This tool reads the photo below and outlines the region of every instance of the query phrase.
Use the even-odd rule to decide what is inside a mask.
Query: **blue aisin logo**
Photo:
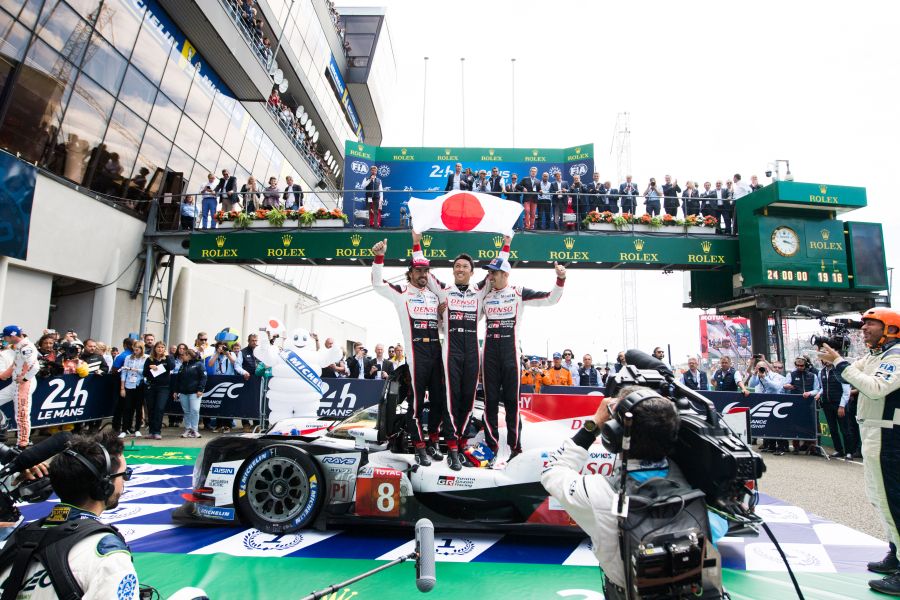
[[[231,475],[235,473],[235,469],[231,467],[213,467],[211,472],[215,475]]]

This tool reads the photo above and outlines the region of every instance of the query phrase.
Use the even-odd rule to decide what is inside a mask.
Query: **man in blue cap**
[[[500,404],[504,406],[506,415],[507,441],[510,448],[509,461],[522,452],[520,433],[521,427],[518,408],[520,377],[520,351],[519,328],[525,306],[550,306],[556,304],[562,295],[566,274],[565,267],[554,262],[557,282],[551,292],[539,292],[526,288],[507,285],[511,268],[507,259],[497,257],[484,266],[490,273],[492,289],[485,297],[482,305],[486,321],[486,332],[483,353],[483,373],[485,397],[484,419],[485,427],[485,441],[494,453],[489,466],[493,466],[499,446],[499,435],[498,418]]]
[[[0,380],[13,379],[12,384],[0,390],[0,406],[10,401],[14,402],[14,410],[17,426],[17,443],[20,448],[29,445],[30,433],[30,423],[31,401],[35,386],[34,378],[38,370],[38,353],[36,347],[25,335],[21,327],[14,325],[7,325],[2,332],[2,336],[15,352],[13,364],[0,374]]]

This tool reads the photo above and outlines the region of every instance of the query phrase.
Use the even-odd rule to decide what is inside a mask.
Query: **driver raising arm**
[[[499,435],[498,420],[500,404],[504,406],[506,415],[507,441],[511,453],[508,460],[512,459],[522,452],[520,436],[521,424],[519,417],[520,355],[519,328],[525,306],[552,306],[561,299],[566,275],[566,267],[554,263],[556,274],[556,283],[550,292],[539,292],[526,288],[507,285],[511,268],[508,260],[498,257],[483,267],[491,272],[492,288],[483,301],[483,310],[486,320],[486,333],[483,354],[483,368],[485,399],[484,419],[485,425],[485,440],[494,453],[490,466],[496,459],[496,454],[499,449]]]
[[[439,321],[437,296],[426,288],[430,268],[429,261],[420,253],[414,253],[411,265],[406,274],[407,285],[390,284],[383,279],[383,265],[387,244],[386,240],[375,244],[372,250],[375,257],[372,268],[372,284],[375,291],[392,302],[399,318],[404,343],[409,350],[408,362],[412,384],[412,400],[408,407],[409,432],[415,445],[416,462],[424,466],[431,466],[431,459],[443,460],[437,444],[441,425],[445,410],[444,383],[441,346],[438,335]],[[428,438],[427,443],[423,434],[421,421],[426,391],[429,399]],[[445,439],[453,439],[454,433],[449,426],[449,419],[443,419]]]
[[[885,594],[900,596],[900,563],[898,554],[900,518],[900,342],[900,312],[885,308],[872,308],[862,316],[862,333],[870,353],[852,364],[825,343],[819,353],[820,360],[831,362],[840,379],[859,390],[857,417],[860,429],[867,496],[880,515],[888,535],[890,551],[883,561],[868,563],[869,570],[887,575],[884,579],[869,581],[870,588]]]
[[[428,289],[437,295],[440,305],[447,305],[441,316],[445,339],[443,347],[443,355],[447,394],[447,416],[454,435],[447,437],[448,463],[452,470],[462,470],[458,449],[464,449],[467,442],[465,434],[474,406],[480,364],[477,325],[482,313],[482,302],[490,287],[488,278],[476,283],[471,283],[474,266],[472,258],[466,254],[460,254],[453,262],[454,285],[449,286],[441,282],[431,273],[428,278]],[[504,246],[498,255],[505,260],[509,255],[510,236],[504,236]],[[413,254],[422,252],[419,243],[422,235],[413,231]]]

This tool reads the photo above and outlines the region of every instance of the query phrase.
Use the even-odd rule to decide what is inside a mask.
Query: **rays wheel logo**
[[[277,535],[271,534],[267,534],[257,530],[252,530],[243,537],[243,545],[246,549],[264,551],[284,551],[295,547],[302,543],[303,539],[303,535],[298,533]]]
[[[465,555],[473,551],[475,547],[474,542],[468,539],[462,538],[444,538],[441,545],[435,547],[436,554],[444,556],[458,556]]]

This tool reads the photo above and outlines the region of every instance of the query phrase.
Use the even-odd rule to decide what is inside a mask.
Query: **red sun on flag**
[[[471,231],[481,222],[485,215],[484,209],[476,196],[466,193],[457,193],[446,199],[441,206],[441,221],[448,230],[457,231]]]

